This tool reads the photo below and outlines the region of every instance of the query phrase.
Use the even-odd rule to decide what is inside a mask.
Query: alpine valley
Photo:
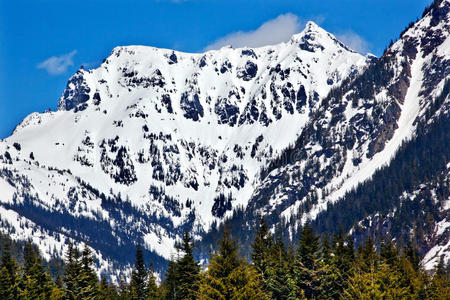
[[[88,242],[95,255],[98,272],[115,278],[122,272],[129,273],[137,243],[142,243],[146,255],[152,258],[156,271],[162,273],[175,250],[175,243],[188,230],[195,238],[198,258],[206,257],[226,222],[233,236],[239,240],[243,254],[247,255],[259,217],[263,215],[273,232],[278,228],[286,241],[295,239],[302,225],[308,221],[318,233],[343,231],[351,234],[356,246],[368,236],[378,241],[389,236],[399,245],[413,244],[419,249],[425,269],[434,269],[442,255],[447,264],[450,259],[450,0],[439,0],[426,9],[421,19],[410,24],[379,58],[357,53],[313,22],[285,43],[257,48],[225,48],[194,54],[143,46],[116,47],[97,69],[87,70],[81,68],[70,78],[58,104],[58,110],[31,114],[18,125],[10,137],[0,141],[0,231],[17,240],[33,240],[46,259],[63,256],[68,240]]]

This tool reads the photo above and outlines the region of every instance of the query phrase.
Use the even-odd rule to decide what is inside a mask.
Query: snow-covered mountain
[[[263,215],[274,224],[281,222],[292,239],[301,224],[309,221],[322,230],[333,233],[341,224],[347,230],[356,222],[362,220],[369,214],[375,214],[386,209],[397,209],[395,200],[386,198],[387,202],[379,203],[375,201],[377,195],[367,193],[353,197],[347,206],[339,203],[348,198],[350,192],[372,177],[377,169],[388,166],[402,145],[420,132],[426,132],[435,122],[448,122],[449,106],[450,51],[450,1],[435,1],[424,13],[422,19],[412,24],[401,33],[400,39],[391,45],[378,60],[368,65],[360,75],[346,79],[326,96],[302,130],[299,138],[265,169],[245,211],[246,220],[256,220],[258,215]],[[440,153],[444,158],[440,167],[447,173],[448,152]],[[444,212],[448,210],[448,199],[439,205]],[[429,245],[423,248],[423,255],[431,249]],[[370,192],[382,193],[387,191],[379,190]],[[443,157],[434,157],[436,162]]]
[[[100,236],[109,243],[129,247],[141,236],[146,247],[167,259],[172,254],[175,240],[187,227],[199,235],[208,230],[212,223],[230,215],[233,207],[246,205],[258,182],[260,169],[297,138],[312,111],[320,107],[322,98],[345,78],[356,76],[372,57],[364,57],[345,46],[332,35],[311,22],[287,43],[254,49],[225,48],[200,54],[192,54],[141,46],[117,47],[97,70],[80,70],[70,79],[58,105],[58,112],[32,113],[17,127],[12,135],[0,144],[2,156],[2,207],[9,211],[1,216],[4,227],[13,222],[14,211],[49,235],[57,234],[85,239],[95,248]],[[49,221],[40,218],[44,211]]]
[[[260,48],[228,48],[197,54],[140,46],[116,47],[99,68],[92,70],[80,69],[69,81],[55,112],[33,113],[19,124],[11,136],[0,142],[0,229],[17,239],[32,238],[46,256],[61,255],[67,238],[88,242],[98,257],[100,270],[108,273],[132,260],[136,243],[141,242],[153,255],[157,268],[174,253],[174,242],[186,230],[191,230],[199,240],[214,226],[233,216],[233,209],[245,210],[254,218],[261,213],[273,220],[273,225],[281,219],[291,232],[308,219],[313,219],[331,203],[337,202],[350,189],[372,176],[376,169],[389,162],[404,140],[414,136],[419,119],[432,120],[425,113],[442,90],[450,72],[449,1],[439,1],[424,14],[424,18],[405,31],[400,39],[379,59],[371,55],[363,56],[353,51],[313,22],[309,22],[301,33],[294,35],[289,42]],[[448,113],[448,95],[441,106]]]

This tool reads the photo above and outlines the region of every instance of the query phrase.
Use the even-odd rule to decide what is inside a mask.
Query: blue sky
[[[293,1],[276,0],[256,1],[252,0],[226,1],[201,0],[155,1],[148,0],[108,1],[94,0],[86,1],[56,0],[14,1],[0,0],[0,138],[6,138],[18,123],[28,114],[35,111],[41,112],[47,109],[54,109],[69,77],[82,65],[91,68],[99,65],[115,46],[137,44],[176,49],[181,51],[198,52],[226,44],[255,46],[286,40],[292,33],[300,31],[306,21],[312,20],[328,31],[334,34],[361,52],[369,52],[380,55],[391,39],[396,39],[403,28],[418,17],[431,0],[299,0]]]

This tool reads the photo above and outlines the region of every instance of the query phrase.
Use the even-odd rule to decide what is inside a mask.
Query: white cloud
[[[230,45],[236,48],[243,47],[257,47],[276,44],[281,42],[285,42],[289,40],[293,34],[297,33],[302,29],[304,25],[297,16],[290,13],[279,15],[279,16],[262,24],[260,27],[255,30],[246,32],[240,31],[229,34],[217,40],[213,43],[207,46],[205,50],[219,49],[224,46]]]
[[[352,49],[362,54],[365,54],[369,52],[369,44],[366,40],[356,33],[350,30],[336,35],[336,37],[346,45]]]
[[[78,51],[74,50],[72,52],[58,56],[53,56],[38,64],[37,67],[39,69],[45,69],[48,73],[52,75],[56,75],[61,74],[65,72],[69,66],[73,66],[73,57],[77,52]]]

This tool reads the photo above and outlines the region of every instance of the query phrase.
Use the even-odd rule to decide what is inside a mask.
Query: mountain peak
[[[305,31],[316,31],[323,30],[319,25],[312,21],[308,21],[305,26],[304,32]]]
[[[327,48],[337,46],[343,48],[350,52],[355,52],[337,39],[334,35],[328,32],[324,29],[312,21],[308,21],[302,31],[292,36],[290,42],[292,44],[298,44],[301,49],[312,52],[318,51],[322,51]]]
[[[308,21],[302,31],[292,36],[291,39],[292,42],[297,42],[302,40],[306,38],[310,38],[312,33],[313,34],[328,34],[328,32],[312,21]]]

